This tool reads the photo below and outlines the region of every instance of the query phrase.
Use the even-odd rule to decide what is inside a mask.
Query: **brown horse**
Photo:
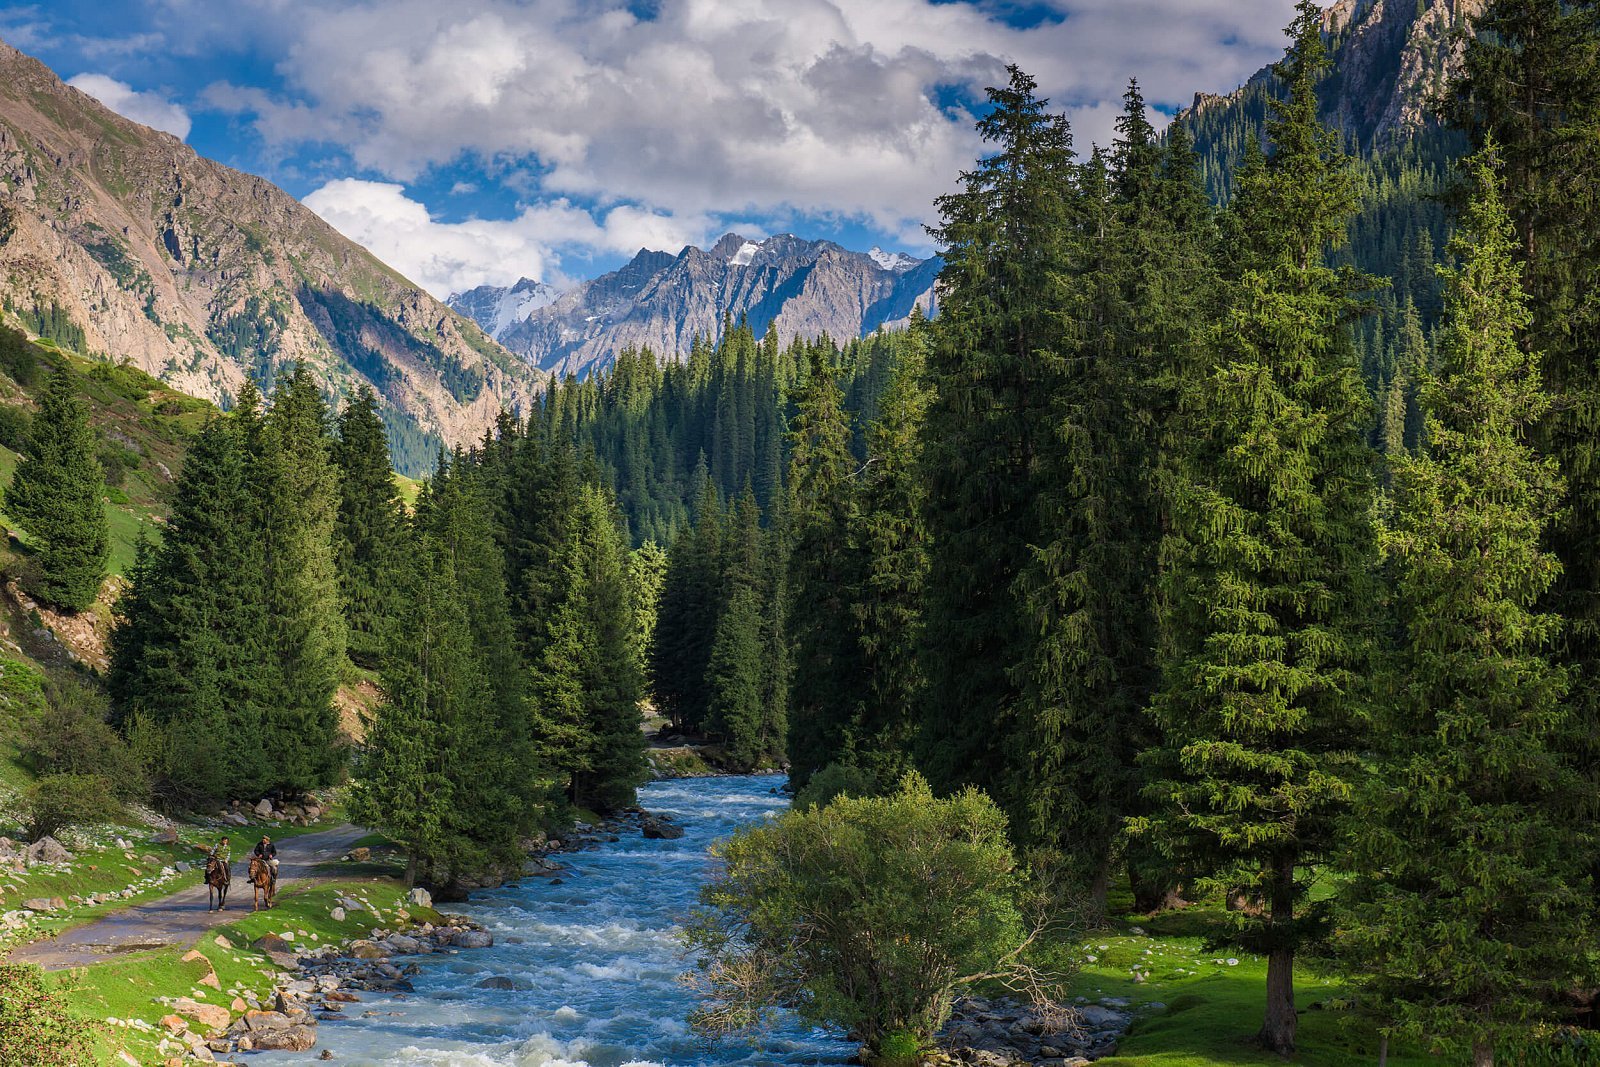
[[[214,855],[209,855],[206,860],[204,871],[204,879],[208,889],[208,910],[225,910],[227,893],[232,878],[227,865],[223,863]],[[215,899],[215,908],[213,909],[213,899]]]
[[[250,856],[247,879],[253,888],[253,911],[258,910],[263,900],[268,909],[275,907],[275,882],[270,864],[259,856]]]

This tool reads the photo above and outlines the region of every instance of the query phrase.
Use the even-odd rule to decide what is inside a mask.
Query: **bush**
[[[108,723],[105,698],[97,691],[73,679],[49,682],[45,685],[42,704],[30,716],[29,727],[19,745],[23,758],[37,774],[95,776],[108,780],[115,794],[125,799],[141,799],[149,792],[146,777],[124,740]]]
[[[875,777],[864,769],[847,764],[831,763],[815,773],[803,788],[795,795],[794,808],[823,807],[841,796],[861,798],[879,795],[881,790]]]
[[[925,780],[910,774],[894,795],[876,798],[841,797],[826,806],[793,810],[775,821],[744,829],[713,849],[723,868],[703,892],[701,909],[684,936],[699,957],[697,969],[683,978],[703,999],[689,1021],[702,1033],[714,1036],[753,1031],[769,1024],[775,1009],[792,1008],[804,1021],[852,1033],[865,1043],[871,1063],[916,1063],[946,1020],[957,991],[981,980],[1001,980],[1044,1007],[1061,997],[1065,975],[1039,972],[1028,955],[1047,926],[1042,896],[1027,891],[1007,839],[1004,814],[983,794],[971,789],[947,799],[934,798]]]
[[[0,1063],[13,1067],[72,1067],[93,1062],[92,1023],[74,1014],[66,996],[51,987],[39,967],[0,962]]]
[[[24,453],[28,451],[32,426],[32,417],[28,410],[19,405],[0,405],[0,444],[14,452]]]
[[[88,825],[108,821],[120,815],[122,810],[109,780],[99,775],[61,774],[40,778],[27,793],[28,836],[32,840],[55,834],[67,827]]]
[[[34,347],[22,332],[6,327],[0,327],[0,370],[24,388],[30,388],[38,384],[42,378],[39,360]]]

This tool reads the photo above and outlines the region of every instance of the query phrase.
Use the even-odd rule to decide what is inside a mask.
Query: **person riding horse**
[[[278,866],[277,851],[269,836],[264,835],[255,846],[252,854],[267,864],[271,874],[272,890],[275,894],[278,875]]]
[[[204,872],[204,879],[208,889],[208,911],[212,906],[212,892],[216,894],[216,905],[219,910],[225,909],[227,890],[231,882],[231,851],[228,837],[223,836],[208,852]]]

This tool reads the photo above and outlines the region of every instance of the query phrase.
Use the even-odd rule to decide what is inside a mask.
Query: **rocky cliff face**
[[[756,242],[728,233],[707,251],[691,246],[674,255],[643,250],[624,268],[581,285],[547,304],[527,280],[509,289],[483,287],[450,298],[452,306],[473,318],[503,344],[545,371],[583,375],[604,366],[624,347],[648,347],[666,359],[686,353],[696,337],[716,340],[726,321],[745,317],[759,335],[772,323],[782,341],[826,335],[841,341],[870,334],[880,327],[903,325],[919,303],[927,314],[935,309],[934,285],[941,262],[882,252],[856,253],[828,241],[809,242],[787,234]]]
[[[1484,9],[1488,0],[1340,0],[1324,10],[1323,19],[1336,67],[1319,90],[1325,122],[1350,134],[1363,149],[1381,148],[1422,132],[1434,122],[1432,102],[1458,71],[1464,43],[1459,33]],[[1260,96],[1273,90],[1274,80],[1269,67],[1257,73],[1246,85],[1229,95],[1197,94],[1193,106],[1178,117],[1193,124],[1216,123],[1230,110],[1255,120]]]
[[[294,360],[312,364],[336,399],[364,381],[376,387],[403,467],[426,462],[437,442],[467,442],[479,436],[501,409],[527,405],[542,378],[467,320],[403,278],[272,184],[200,157],[177,139],[122,118],[61,81],[43,65],[0,42],[0,294],[8,315],[41,332],[66,332],[87,351],[131,362],[188,393],[226,403],[248,375],[267,376]]]

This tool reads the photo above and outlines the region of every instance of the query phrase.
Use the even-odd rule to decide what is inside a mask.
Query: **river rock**
[[[251,1038],[255,1050],[305,1052],[315,1047],[317,1039],[315,1030],[306,1025],[294,1025],[281,1029],[264,1031],[259,1033],[252,1032]]]
[[[1129,1016],[1116,1010],[1098,1005],[1089,1005],[1078,1009],[1079,1020],[1085,1028],[1094,1030],[1113,1029],[1121,1030],[1126,1028],[1131,1020]]]
[[[420,952],[422,947],[419,941],[408,936],[396,934],[386,939],[379,947],[384,950],[386,956],[416,954]]]
[[[25,854],[29,865],[45,863],[51,864],[71,862],[72,854],[51,836],[46,835],[28,846]]]
[[[293,946],[285,939],[275,934],[266,933],[251,943],[251,947],[259,951],[270,953],[289,953],[293,951]]]
[[[222,1031],[228,1027],[231,1017],[229,1010],[221,1005],[205,1004],[189,998],[180,998],[173,1003],[174,1012],[193,1020],[202,1026],[215,1031]]]
[[[498,990],[516,990],[521,988],[514,980],[501,976],[493,976],[476,983],[476,988]]]
[[[290,1020],[286,1014],[277,1011],[253,1009],[245,1012],[240,1021],[243,1026],[238,1028],[254,1033],[284,1029],[291,1025]]]
[[[452,940],[453,945],[462,948],[473,949],[493,947],[494,938],[488,931],[480,930],[464,930],[457,933]]]
[[[383,958],[385,954],[382,948],[375,942],[364,939],[358,939],[350,944],[347,950],[347,954],[357,959],[373,960]]]
[[[674,840],[684,837],[684,830],[662,817],[647,814],[641,821],[641,831],[643,836],[648,839],[657,839]]]

